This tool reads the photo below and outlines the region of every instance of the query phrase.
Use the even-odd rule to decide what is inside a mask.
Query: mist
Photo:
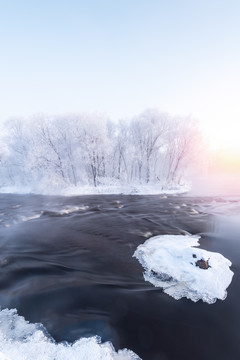
[[[188,195],[195,196],[240,196],[240,171],[220,171],[214,170],[216,171],[206,171],[203,175],[203,172],[194,173],[189,176],[191,183],[191,190]]]

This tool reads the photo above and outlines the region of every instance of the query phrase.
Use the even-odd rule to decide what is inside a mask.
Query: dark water
[[[0,195],[0,301],[1,307],[17,308],[19,314],[32,322],[41,322],[56,341],[72,341],[84,336],[100,335],[103,341],[111,341],[116,349],[127,348],[132,350],[145,360],[205,359],[236,360],[240,358],[240,313],[239,309],[240,289],[240,202],[233,199],[189,198],[182,196],[175,197],[106,195],[73,197],[51,197],[31,195],[7,195]],[[219,300],[212,305],[201,302],[194,303],[187,299],[175,300],[143,280],[143,270],[137,260],[132,256],[137,246],[152,236],[162,234],[181,234],[185,232],[202,235],[201,246],[207,250],[220,252],[233,262],[234,279],[228,289],[228,298],[224,301]]]

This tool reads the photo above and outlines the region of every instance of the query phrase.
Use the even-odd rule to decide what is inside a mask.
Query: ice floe
[[[145,280],[151,282],[154,286],[163,288],[163,291],[177,300],[183,297],[190,299],[195,302],[201,299],[205,302],[212,304],[218,299],[224,300],[227,295],[226,289],[232,281],[233,273],[229,268],[231,266],[231,262],[219,253],[211,252],[195,247],[199,245],[200,236],[184,235],[159,235],[151,238],[137,248],[133,256],[136,257],[145,269],[144,276]],[[200,268],[196,263],[200,260],[204,260],[210,266],[206,269]]]
[[[22,316],[18,316],[16,309],[5,309],[0,312],[0,360],[67,360],[125,360],[142,360],[133,352],[126,349],[115,351],[113,345],[109,342],[101,343],[100,337],[82,338],[72,344],[70,343],[61,343],[57,344],[47,333],[43,326],[40,324],[32,324],[26,321]]]

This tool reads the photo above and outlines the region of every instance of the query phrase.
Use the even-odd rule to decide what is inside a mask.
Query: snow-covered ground
[[[100,185],[96,187],[87,185],[67,187],[56,187],[56,188],[44,186],[33,186],[29,187],[15,186],[4,187],[0,188],[0,193],[5,193],[26,194],[31,193],[49,195],[64,195],[64,196],[96,194],[108,194],[143,195],[170,194],[177,194],[184,193],[189,191],[191,187],[189,183],[185,183],[181,185],[170,185],[165,187],[158,185],[143,185],[139,184],[129,185],[118,185],[120,184],[112,185]]]
[[[74,343],[62,343],[58,344],[48,336],[44,327],[40,324],[33,324],[29,323],[22,317],[17,314],[16,310],[12,309],[10,310],[7,309],[0,311],[0,360],[24,360],[28,359],[43,360],[95,360],[118,360],[137,359],[141,360],[136,354],[129,350],[125,349],[116,352],[113,346],[110,342],[102,343],[99,337],[82,338]]]
[[[136,257],[145,269],[144,276],[145,280],[151,282],[154,286],[163,288],[163,291],[177,300],[183,297],[190,299],[195,302],[201,299],[205,302],[212,304],[218,299],[224,300],[227,295],[226,289],[232,281],[233,273],[229,268],[231,266],[231,262],[219,253],[211,252],[194,247],[199,246],[200,236],[182,235],[159,235],[151,238],[141,245],[139,245],[133,256]],[[203,269],[197,266],[196,262],[201,259],[208,260],[209,268]]]

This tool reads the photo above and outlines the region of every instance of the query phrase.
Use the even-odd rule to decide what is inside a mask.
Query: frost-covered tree
[[[185,170],[187,166],[193,159],[195,155],[196,145],[198,143],[201,141],[197,127],[195,122],[190,118],[172,118],[171,121],[171,125],[169,130],[167,134],[167,139],[165,153],[165,177],[167,183],[172,182],[179,183]]]
[[[18,182],[25,186],[32,183],[32,174],[27,171],[28,155],[30,150],[32,146],[33,138],[31,132],[31,130],[28,125],[27,122],[20,118],[14,118],[9,120],[5,124],[5,134],[3,141],[4,141],[9,153],[8,159],[5,165],[5,182],[9,185],[18,185]]]
[[[10,170],[8,165],[9,151],[5,144],[5,143],[0,140],[0,186],[8,185],[8,180],[10,179],[11,173],[9,172]]]
[[[128,121],[120,120],[114,127],[114,131],[112,131],[111,135],[113,146],[112,170],[112,176],[119,180],[126,182],[130,182],[130,173],[131,161],[132,155],[134,151],[133,146],[130,140],[130,127]]]
[[[98,115],[86,115],[78,118],[78,125],[76,130],[76,134],[78,141],[79,146],[82,150],[83,157],[83,161],[85,166],[85,170],[89,181],[91,183],[96,187],[99,183],[100,179],[108,176],[109,172],[109,160],[111,144],[111,140],[108,135],[108,119],[102,116]]]
[[[29,186],[40,190],[46,187],[63,188],[61,187],[88,185],[96,186],[107,183],[130,184],[158,184],[162,186],[179,183],[187,166],[194,160],[196,145],[198,150],[201,143],[196,125],[191,119],[185,119],[177,118],[153,109],[149,109],[134,118],[113,123],[106,116],[97,114],[82,114],[59,116],[38,115],[28,119],[12,119],[5,123],[5,134],[1,139],[6,156],[0,156],[1,183],[10,185]]]
[[[147,110],[135,118],[134,118],[131,124],[131,135],[135,150],[135,162],[137,167],[137,171],[135,169],[135,174],[137,173],[139,181],[148,183],[150,180],[154,180],[155,176],[156,166],[161,150],[165,144],[165,135],[167,131],[168,125],[168,117],[167,115],[156,110]]]

